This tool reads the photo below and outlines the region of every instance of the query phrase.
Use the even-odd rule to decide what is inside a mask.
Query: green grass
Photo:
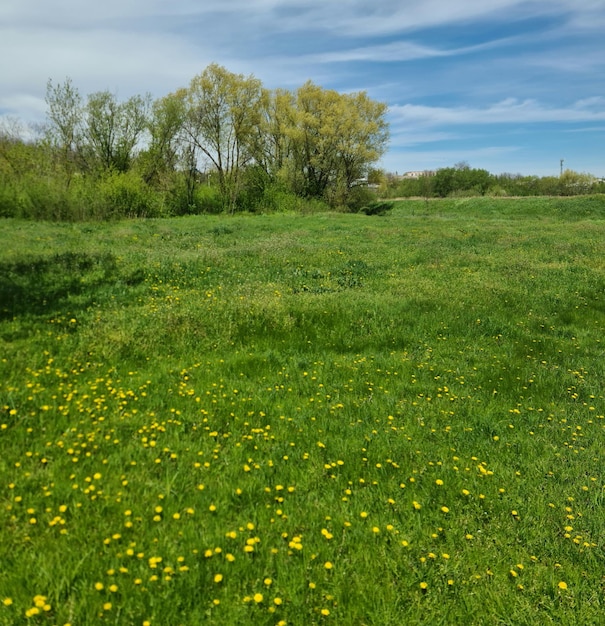
[[[132,624],[136,625],[259,624],[399,625],[404,624],[602,624],[605,519],[603,505],[605,266],[605,198],[586,198],[483,199],[400,202],[385,216],[335,214],[209,217],[74,224],[2,221],[0,232],[0,624]]]

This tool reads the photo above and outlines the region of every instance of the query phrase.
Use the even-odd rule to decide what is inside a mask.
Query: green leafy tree
[[[147,148],[138,156],[139,166],[143,173],[143,177],[146,182],[162,190],[174,183],[174,177],[179,167],[185,159],[185,144],[183,136],[183,129],[186,115],[185,90],[181,90],[158,99],[153,102],[148,120],[147,129],[149,133],[149,140]]]
[[[305,196],[328,197],[334,203],[344,203],[355,181],[367,175],[370,168],[384,152],[388,139],[388,126],[385,120],[386,105],[370,100],[365,92],[344,95],[332,90],[326,90],[309,81],[297,91],[294,125],[289,131],[295,175],[295,188]]]
[[[295,122],[295,98],[292,92],[282,89],[272,91],[264,90],[260,102],[260,119],[257,128],[254,143],[254,161],[272,178],[276,178],[286,165],[292,154],[292,144],[290,134]]]
[[[129,169],[135,154],[135,149],[148,125],[148,112],[150,101],[149,96],[144,97],[137,95],[122,103],[118,102],[116,96],[107,90],[88,95],[88,100],[85,107],[84,136],[85,144],[83,148],[89,170],[97,168],[103,171],[111,171],[124,172]]]
[[[562,195],[577,195],[590,193],[595,182],[595,178],[589,174],[576,172],[567,168],[560,176],[560,187]]]
[[[71,79],[67,78],[64,83],[53,84],[52,79],[48,80],[46,93],[47,117],[46,136],[61,169],[66,173],[66,186],[69,187],[74,174],[80,169],[81,165],[80,159],[83,140],[83,129],[84,111],[81,97],[78,91],[73,85]]]
[[[234,212],[241,189],[243,176],[243,168],[253,160],[256,134],[261,117],[260,110],[262,95],[261,82],[252,76],[247,77],[232,73],[217,64],[212,64],[192,80],[186,94],[187,112],[185,130],[189,141],[208,161],[217,174],[220,190],[227,210]]]

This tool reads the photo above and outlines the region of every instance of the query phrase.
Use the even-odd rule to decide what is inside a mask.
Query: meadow
[[[4,219],[0,226],[0,624],[176,626],[206,624],[227,625],[602,624],[605,618],[605,534],[603,456],[605,440],[605,196],[575,198],[467,199],[398,202],[387,215],[313,214],[206,216],[93,223],[41,223]]]

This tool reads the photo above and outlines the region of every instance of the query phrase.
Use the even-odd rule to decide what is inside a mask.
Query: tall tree
[[[241,187],[243,168],[252,161],[254,153],[254,136],[260,120],[260,106],[262,95],[261,82],[252,76],[246,77],[240,74],[235,74],[216,64],[212,64],[191,81],[187,94],[187,119],[185,127],[189,140],[208,160],[217,173],[221,193],[227,210],[234,211]]]
[[[336,150],[339,157],[341,174],[346,190],[350,189],[355,181],[368,175],[370,166],[377,161],[385,152],[389,136],[388,125],[385,119],[387,105],[370,99],[365,92],[341,95],[341,102],[339,108],[342,112],[337,116],[335,134]]]
[[[308,81],[296,92],[296,113],[294,126],[289,132],[298,180],[302,182],[301,193],[310,196],[323,196],[330,195],[339,202],[344,201],[355,181],[366,175],[369,169],[385,151],[388,138],[388,125],[385,119],[386,105],[371,100],[365,92],[344,95],[332,90],[326,90]]]
[[[119,172],[124,172],[128,170],[134,155],[135,148],[147,127],[148,112],[150,100],[149,96],[134,96],[119,104],[115,95],[108,91],[103,91],[89,95],[85,110],[85,127],[84,131],[86,155],[89,167],[99,166],[104,171],[113,170]]]
[[[254,160],[271,177],[275,177],[286,164],[291,154],[291,140],[289,134],[295,123],[295,97],[293,93],[284,89],[278,89],[273,91],[263,90],[260,106],[260,120],[256,131],[254,147]]]
[[[186,91],[182,89],[176,92],[155,100],[152,105],[148,121],[149,141],[147,148],[140,156],[142,162],[141,167],[145,181],[163,187],[163,179],[171,177],[182,159],[184,149],[182,132],[185,120],[186,110],[185,99]]]
[[[79,166],[79,159],[83,137],[83,119],[84,115],[81,96],[78,91],[73,85],[71,79],[67,78],[64,83],[53,84],[50,78],[47,83],[46,102],[48,107],[47,114],[47,138],[57,157],[60,165],[66,173],[66,184],[68,187]]]

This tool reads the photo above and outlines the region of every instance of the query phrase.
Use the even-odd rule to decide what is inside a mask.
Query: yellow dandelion
[[[331,570],[333,568],[333,564],[329,561],[328,561],[324,563],[324,568],[328,570]]]
[[[263,599],[263,595],[260,593],[256,593],[253,597],[254,602],[258,604],[262,603]]]
[[[562,581],[561,580],[558,584],[558,588],[561,590],[567,590],[568,588],[568,586],[566,582]]]

